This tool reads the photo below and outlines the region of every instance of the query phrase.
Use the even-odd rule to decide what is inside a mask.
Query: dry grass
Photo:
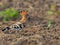
[[[11,21],[9,22],[4,23],[0,22],[0,26],[2,26],[0,30],[0,41],[0,45],[60,45],[60,14],[58,14],[56,18],[53,20],[52,25],[49,29],[46,28],[47,24],[47,21],[49,20],[45,19],[47,10],[51,9],[49,7],[50,4],[59,5],[60,3],[60,1],[58,0],[10,0],[12,1],[8,0],[3,0],[1,1],[0,2],[0,11],[8,8],[14,8],[18,10],[19,11],[25,9],[23,10],[28,10],[29,17],[30,17],[27,22],[26,25],[26,27],[22,30],[17,30],[19,31],[13,30],[8,30],[4,32],[1,31],[1,29],[5,27],[6,26],[8,26],[14,23],[14,22]],[[60,7],[57,6],[57,9],[60,9]]]

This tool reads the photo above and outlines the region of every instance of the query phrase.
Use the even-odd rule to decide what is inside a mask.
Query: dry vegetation
[[[0,22],[0,45],[60,45],[60,13],[58,14],[57,15],[53,20],[51,27],[48,29],[47,26],[48,19],[44,18],[46,17],[46,13],[50,8],[51,3],[52,5],[56,5],[55,11],[60,11],[60,0],[0,0],[0,11],[1,11],[8,8],[14,8],[19,11],[22,10],[27,10],[28,11],[28,15],[30,16],[27,16],[31,18],[28,18],[28,19],[25,25],[27,26],[22,30],[17,30],[19,31],[13,30],[8,30],[4,32],[1,31],[5,26],[8,26],[16,22],[14,21],[9,21],[5,23],[4,24],[1,20]]]

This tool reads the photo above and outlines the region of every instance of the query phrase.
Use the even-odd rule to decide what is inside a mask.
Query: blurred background
[[[60,0],[0,0],[0,45],[60,45]],[[24,10],[28,11],[28,17],[27,15],[28,18],[26,24],[25,22],[26,27],[21,31],[21,30],[16,31],[18,30],[8,30],[4,32],[2,32],[2,29],[6,27],[7,26],[9,26],[16,22],[20,20],[21,17],[19,13],[18,12],[22,10]]]

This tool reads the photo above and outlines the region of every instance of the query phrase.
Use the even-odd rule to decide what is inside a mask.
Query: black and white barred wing
[[[10,28],[16,30],[20,30],[24,28],[25,27],[24,24],[23,24],[19,22],[17,22],[17,23],[10,26]]]
[[[19,22],[18,22],[14,24],[9,27],[4,28],[2,31],[8,30],[12,29],[10,30],[20,30],[24,28],[25,26],[25,25]]]

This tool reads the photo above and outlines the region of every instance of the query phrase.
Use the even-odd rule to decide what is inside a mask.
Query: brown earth
[[[48,30],[47,25],[48,19],[44,18],[46,17],[46,13],[48,9],[49,11],[50,7],[49,8],[50,4],[56,5],[56,7],[55,11],[59,11],[60,9],[60,0],[0,0],[0,11],[1,11],[8,8],[14,8],[19,11],[22,10],[28,10],[28,14],[30,18],[29,17],[25,25],[27,26],[23,29],[21,30],[16,31],[18,30],[8,30],[4,32],[2,32],[2,29],[6,27],[6,26],[10,26],[12,24],[16,22],[17,21],[9,21],[5,23],[4,24],[1,20],[0,23],[0,45],[60,45],[60,14],[56,14],[58,15],[53,19],[53,21],[51,26]]]

